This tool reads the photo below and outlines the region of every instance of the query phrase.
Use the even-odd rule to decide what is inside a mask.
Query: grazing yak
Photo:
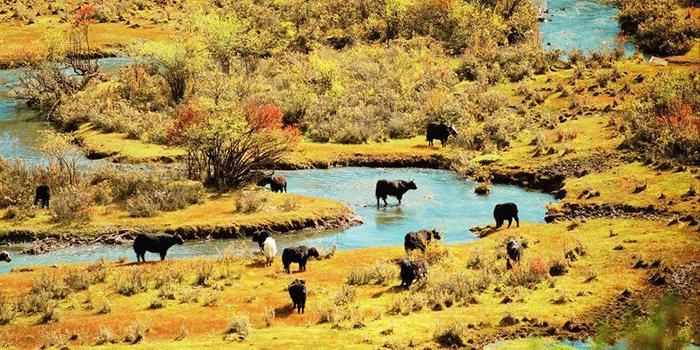
[[[296,246],[298,247],[285,248],[282,255],[282,260],[285,272],[290,273],[290,263],[299,263],[299,271],[306,271],[306,262],[310,257],[319,258],[319,253],[317,249],[313,247],[303,246]]]
[[[409,289],[413,281],[426,277],[428,273],[428,263],[424,260],[415,260],[411,261],[406,258],[402,258],[399,263],[401,280],[401,285],[407,289]]]
[[[406,252],[417,249],[424,253],[426,249],[428,244],[434,239],[438,240],[442,238],[439,231],[434,229],[432,230],[423,230],[414,232],[410,232],[405,235],[404,246]]]
[[[8,262],[8,263],[12,261],[11,257],[9,253],[10,252],[5,251],[1,251],[0,254],[0,261]]]
[[[280,193],[287,192],[287,181],[285,176],[279,175],[274,175],[274,170],[272,173],[264,175],[257,183],[258,186],[265,186],[269,184],[272,191],[276,193],[278,192]]]
[[[511,260],[515,263],[519,263],[522,259],[523,255],[523,247],[520,243],[515,240],[510,240],[507,244],[506,248],[507,252],[506,265],[506,269],[511,269],[512,265]]]
[[[271,237],[271,235],[269,231],[263,230],[258,230],[253,233],[252,237],[252,241],[258,243],[260,250],[261,253],[263,253],[263,245],[266,239],[270,237]]]
[[[381,179],[376,184],[375,194],[377,201],[377,207],[381,206],[380,205],[380,199],[382,199],[384,203],[384,207],[388,205],[387,201],[387,197],[390,196],[396,197],[398,200],[400,206],[401,204],[402,196],[409,190],[416,190],[417,187],[413,179],[407,181],[405,180],[396,180],[392,181]]]
[[[34,204],[35,206],[40,205],[41,208],[49,208],[50,199],[51,193],[50,186],[41,184],[43,185],[36,186]]]
[[[293,306],[297,311],[299,313],[304,313],[305,306],[307,295],[307,290],[305,280],[296,279],[289,285],[288,290],[289,294],[292,300]]]
[[[440,140],[443,147],[446,146],[447,142],[449,136],[454,136],[458,135],[458,133],[454,126],[442,123],[436,123],[428,123],[427,127],[426,136],[429,146],[433,146],[433,140],[435,139]]]
[[[137,256],[137,262],[141,261],[145,261],[145,252],[159,253],[161,260],[165,259],[168,249],[175,244],[182,245],[184,242],[183,238],[178,234],[173,235],[167,234],[145,234],[141,233],[136,236],[133,244],[133,248]]]
[[[505,220],[508,220],[508,228],[511,228],[512,220],[515,219],[517,227],[519,227],[518,209],[516,204],[512,203],[504,203],[502,204],[497,204],[494,209],[493,213],[496,224],[496,228],[500,228]]]
[[[277,250],[276,241],[271,237],[269,237],[264,241],[263,246],[263,253],[266,259],[266,266],[269,267],[272,265],[274,258],[277,254]]]

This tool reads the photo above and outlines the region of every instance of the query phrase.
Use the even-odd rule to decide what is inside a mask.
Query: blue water
[[[310,170],[277,172],[288,177],[288,192],[316,196],[341,201],[363,218],[364,224],[343,230],[277,235],[277,239],[280,252],[285,247],[303,244],[328,249],[335,245],[338,250],[345,250],[379,246],[402,245],[405,234],[410,231],[435,228],[445,232],[444,241],[448,243],[468,242],[477,238],[467,230],[472,226],[492,223],[492,211],[495,204],[510,201],[518,203],[520,221],[543,222],[546,203],[555,201],[551,195],[506,185],[493,185],[489,196],[477,196],[473,193],[474,182],[459,178],[451,171],[420,169],[386,169],[350,167],[324,170]],[[113,246],[93,245],[62,249],[38,256],[15,255],[11,264],[0,264],[0,273],[7,273],[10,269],[25,265],[91,262],[101,257],[114,260],[123,255],[134,260],[134,254],[131,246]],[[256,243],[246,240],[220,240],[187,242],[182,246],[172,247],[167,257],[177,259],[200,256],[220,256],[219,252],[234,243],[242,249],[253,252],[258,250]],[[377,209],[374,194],[374,184],[380,178],[393,179],[415,179],[418,189],[407,193],[400,208],[394,198],[389,200],[390,206]],[[157,255],[151,254],[147,259],[156,259]]]
[[[617,45],[616,38],[620,31],[615,17],[619,10],[612,6],[602,4],[598,1],[588,0],[547,0],[549,12],[546,16],[547,21],[540,23],[540,30],[543,47],[550,49],[560,49],[568,52],[577,48],[586,53],[599,50],[612,49]],[[629,42],[624,42],[628,56],[634,53],[634,46]]]
[[[35,150],[41,144],[40,132],[50,127],[41,113],[27,108],[25,104],[10,97],[11,87],[17,80],[18,70],[0,70],[0,157],[7,159],[20,159],[33,164],[47,164],[47,157]],[[113,72],[132,59],[125,57],[107,58],[99,60],[102,70],[109,74]],[[82,157],[81,164],[85,165],[91,162]],[[99,164],[104,162],[96,162]]]

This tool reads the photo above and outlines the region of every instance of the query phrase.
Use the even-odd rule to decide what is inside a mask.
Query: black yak
[[[515,263],[519,263],[522,259],[523,255],[523,246],[518,242],[514,240],[510,240],[507,244],[506,251],[507,249],[506,268],[511,270],[512,266],[511,260]]]
[[[399,262],[400,270],[401,281],[401,285],[407,289],[409,289],[414,280],[417,280],[426,277],[428,273],[428,263],[424,260],[415,260],[411,261],[406,258],[402,258]]]
[[[448,137],[458,135],[458,133],[454,126],[441,123],[436,123],[432,122],[427,124],[426,139],[428,142],[429,146],[433,146],[433,140],[436,139],[440,140],[443,147],[447,144]]]
[[[258,186],[265,186],[269,184],[272,191],[276,193],[278,192],[280,193],[287,192],[287,181],[285,176],[279,175],[274,175],[274,171],[268,175],[264,175],[257,183]]]
[[[508,228],[511,228],[512,220],[515,219],[517,227],[519,227],[518,209],[516,204],[512,203],[504,203],[502,204],[497,204],[494,209],[493,215],[496,222],[496,228],[500,228],[505,220],[508,220]]]
[[[49,186],[43,184],[36,187],[35,193],[34,206],[40,205],[41,208],[49,208],[50,202],[51,191]]]
[[[299,313],[304,313],[305,306],[307,295],[307,290],[305,280],[296,279],[289,285],[288,290],[289,294],[292,300],[293,306],[297,311]]]
[[[175,244],[181,245],[185,242],[179,234],[172,235],[168,234],[145,234],[141,233],[136,236],[133,244],[133,248],[137,256],[137,262],[141,261],[145,261],[145,252],[159,253],[161,260],[165,259],[168,249]]]
[[[417,249],[421,250],[421,252],[425,252],[428,244],[434,239],[438,240],[442,238],[439,231],[434,229],[432,230],[423,230],[414,232],[410,232],[405,235],[404,246],[406,252]]]
[[[384,200],[384,206],[388,205],[387,201],[387,197],[390,196],[396,197],[398,200],[400,206],[402,197],[408,190],[415,190],[418,188],[413,180],[397,180],[391,181],[383,179],[376,182],[375,194],[377,201],[377,207],[381,206],[380,205],[380,199]]]
[[[265,230],[257,230],[259,231],[255,231],[252,235],[252,241],[258,243],[261,253],[263,252],[263,245],[266,239],[271,236],[270,232],[269,232]]]
[[[1,251],[0,254],[0,261],[8,262],[8,263],[12,261],[11,257],[9,253],[10,252],[5,251]]]
[[[296,246],[298,247],[285,248],[282,255],[282,260],[285,272],[290,273],[290,263],[299,263],[299,271],[306,271],[306,262],[310,257],[319,258],[319,253],[317,249],[313,247],[303,246]]]

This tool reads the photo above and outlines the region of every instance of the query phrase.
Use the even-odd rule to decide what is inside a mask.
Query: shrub
[[[165,308],[166,305],[165,300],[159,297],[156,297],[152,299],[151,300],[148,307],[150,309],[158,309]]]
[[[14,306],[4,295],[0,294],[0,325],[5,325],[11,322],[16,318],[17,312]]]
[[[467,328],[465,324],[461,322],[451,322],[450,324],[444,325],[439,326],[434,335],[434,340],[439,344],[445,347],[454,348],[464,348],[467,344],[465,339],[465,335],[467,331]]]
[[[117,342],[117,341],[112,331],[109,327],[101,326],[100,329],[98,336],[96,337],[95,344],[96,345],[113,344]]]
[[[635,103],[623,110],[623,119],[625,127],[625,146],[647,156],[659,157],[693,165],[700,165],[700,98],[700,75],[694,73],[688,74],[663,74],[653,79],[643,91]]]
[[[196,272],[195,276],[195,280],[194,284],[200,286],[207,286],[210,284],[210,280],[213,274],[214,268],[213,263],[207,262],[202,261],[196,265],[195,272]]]
[[[248,214],[260,211],[268,200],[268,196],[265,192],[259,191],[244,191],[239,193],[236,197],[234,201],[234,211],[238,213]]]
[[[538,257],[528,261],[527,265],[521,264],[521,266],[525,266],[525,268],[515,268],[508,281],[511,286],[531,286],[540,282],[547,278],[549,271],[549,266],[540,258]]]
[[[40,323],[44,324],[48,323],[59,322],[61,316],[59,308],[57,303],[49,303],[48,307],[41,313],[39,320]]]
[[[372,265],[360,268],[353,268],[348,276],[347,283],[350,285],[365,285],[374,284],[387,286],[397,277],[397,269],[394,265],[379,260],[372,264]]]
[[[226,331],[227,334],[231,334],[236,336],[239,341],[245,340],[251,332],[252,327],[250,323],[249,316],[244,314],[240,314],[238,315],[234,315],[229,322]]]
[[[146,274],[144,270],[140,268],[131,268],[117,275],[114,283],[114,287],[117,293],[126,296],[131,296],[143,292],[147,290],[147,282],[148,282]]]
[[[59,190],[52,198],[51,204],[52,218],[54,222],[62,223],[83,222],[89,221],[92,214],[93,195],[91,191],[88,187],[80,185],[70,185]]]
[[[437,241],[433,241],[430,245],[427,246],[424,256],[425,260],[431,265],[438,263],[448,258],[450,254],[449,249],[442,243]]]
[[[159,207],[158,203],[159,199],[155,197],[153,193],[140,193],[134,197],[130,198],[126,201],[126,209],[129,214],[129,216],[137,218],[153,217],[159,215]]]
[[[30,295],[38,295],[47,296],[51,299],[65,299],[68,294],[68,289],[62,280],[55,275],[47,272],[43,272],[35,277],[32,282],[31,288],[29,292]]]
[[[549,275],[554,276],[560,276],[566,274],[568,271],[568,267],[565,259],[555,259],[550,262],[549,271]]]
[[[288,212],[293,211],[299,208],[299,203],[297,199],[291,198],[286,198],[280,207],[284,212]]]
[[[131,344],[136,344],[144,340],[146,334],[150,329],[140,321],[136,321],[135,323],[127,327],[125,330],[124,342]]]
[[[219,301],[221,296],[221,293],[217,291],[211,291],[204,297],[203,302],[203,306],[212,307],[218,304]]]
[[[490,184],[486,182],[482,182],[484,183],[480,183],[475,187],[474,192],[479,195],[485,195],[490,193]]]
[[[98,310],[97,309],[98,314],[107,314],[111,312],[111,305],[108,299],[107,298],[103,298],[103,299],[100,306]]]
[[[676,0],[662,0],[647,2],[642,2],[630,0],[621,0],[620,5],[621,10],[618,16],[618,20],[623,31],[633,36],[636,43],[646,52],[655,53],[663,55],[677,55],[686,53],[691,47],[693,38],[698,35],[697,29],[692,27],[692,22],[684,18],[677,12],[678,4]]]
[[[88,289],[92,282],[92,277],[87,270],[81,269],[76,268],[69,271],[67,275],[64,279],[65,285],[71,290],[75,292],[84,290]]]

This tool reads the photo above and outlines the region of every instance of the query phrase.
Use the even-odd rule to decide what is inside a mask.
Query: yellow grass
[[[127,265],[116,265],[108,282],[91,286],[89,293],[80,291],[59,304],[62,316],[58,323],[37,325],[37,316],[19,317],[5,327],[10,343],[23,347],[41,345],[41,334],[54,331],[79,335],[74,345],[92,345],[100,327],[108,327],[121,339],[126,328],[138,320],[151,327],[144,343],[136,348],[168,347],[175,348],[236,346],[266,349],[307,349],[310,342],[319,349],[356,348],[375,348],[389,342],[406,345],[410,342],[419,347],[435,346],[432,337],[437,327],[455,321],[482,326],[467,336],[482,337],[504,329],[496,326],[507,313],[517,318],[536,318],[557,327],[566,321],[591,322],[591,313],[598,312],[626,288],[635,295],[648,287],[646,271],[631,267],[640,257],[650,262],[658,258],[671,267],[700,257],[700,246],[696,233],[650,221],[598,219],[589,221],[569,232],[564,224],[523,224],[520,228],[503,230],[472,243],[449,246],[450,258],[431,267],[431,277],[466,270],[465,263],[477,253],[492,259],[502,250],[503,241],[510,237],[525,238],[531,245],[525,251],[525,263],[536,258],[558,258],[580,242],[588,253],[569,265],[569,273],[538,284],[536,288],[510,287],[499,278],[485,292],[475,295],[479,303],[452,307],[439,311],[421,310],[405,316],[387,314],[388,305],[396,298],[408,292],[389,286],[362,286],[357,288],[357,297],[353,307],[359,308],[365,328],[354,329],[349,322],[341,322],[336,329],[327,324],[317,324],[320,306],[338,291],[350,271],[380,260],[400,258],[404,249],[397,247],[364,249],[337,253],[331,260],[310,261],[306,273],[282,274],[279,259],[271,269],[245,260],[225,266],[239,274],[240,278],[225,278],[212,284],[218,287],[196,287],[201,297],[220,289],[221,296],[217,306],[205,307],[200,303],[183,304],[176,300],[168,300],[164,309],[152,310],[147,307],[159,292],[153,288],[146,292],[129,297],[117,295],[109,280],[133,268]],[[285,286],[294,278],[304,278],[311,291],[304,315],[288,312],[289,299]],[[187,260],[150,264],[141,267],[156,274],[172,269],[183,271],[187,277],[182,285],[176,287],[177,295],[194,281],[193,271],[207,260]],[[229,319],[236,314],[248,314],[254,328],[250,336],[241,344],[225,342],[223,334]],[[0,285],[7,294],[17,296],[27,292],[32,278],[46,268],[28,272],[14,272],[0,277]],[[87,296],[98,301],[104,296],[110,300],[112,312],[99,316],[94,309],[85,310]],[[277,310],[271,328],[265,328],[262,314],[264,310]],[[562,289],[573,301],[563,305],[552,303]],[[73,267],[63,265],[49,271],[60,277]],[[524,301],[507,304],[500,303],[506,293]],[[172,341],[181,334],[181,329],[187,329],[187,335],[182,342]],[[598,275],[596,281],[584,282],[592,272]],[[494,260],[497,266],[505,265],[504,259]],[[386,329],[394,330],[389,336],[381,334]],[[625,250],[612,250],[616,245],[623,245]],[[479,275],[470,269],[469,274],[475,278]],[[611,230],[619,235],[609,238]]]
[[[316,222],[349,217],[353,213],[343,205],[334,201],[291,194],[279,194],[269,193],[269,198],[260,211],[246,214],[234,212],[234,199],[240,192],[213,197],[201,204],[194,205],[182,210],[160,213],[157,217],[147,218],[133,218],[122,208],[115,205],[94,207],[91,221],[84,224],[64,225],[52,223],[48,210],[42,210],[37,216],[18,223],[11,220],[0,220],[0,237],[14,230],[48,234],[65,233],[72,233],[78,236],[97,235],[105,229],[112,227],[131,228],[149,230],[163,230],[181,228],[211,229],[217,227],[265,227],[275,225],[291,225],[295,223],[303,223],[309,220]],[[285,202],[297,204],[292,210],[286,211]],[[1,218],[6,210],[0,210]]]

